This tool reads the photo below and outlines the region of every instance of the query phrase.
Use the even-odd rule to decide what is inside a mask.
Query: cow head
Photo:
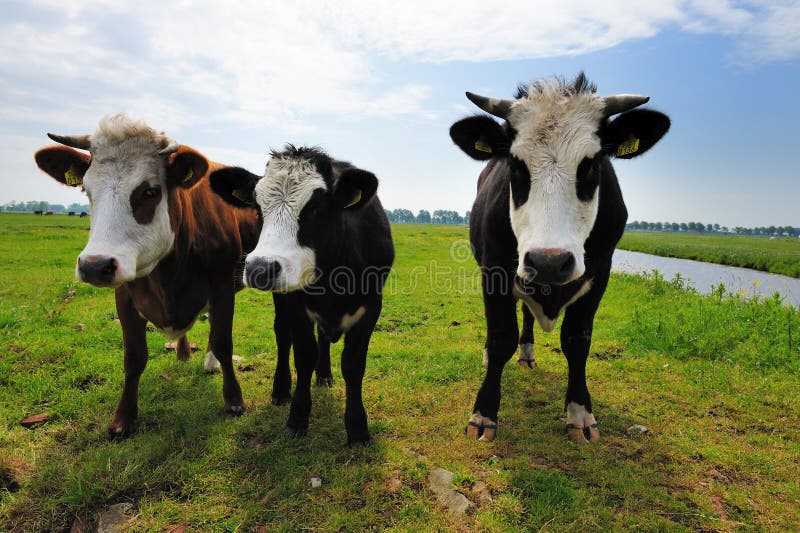
[[[272,152],[263,177],[257,176],[241,168],[229,167],[213,171],[209,176],[211,188],[230,204],[240,207],[248,207],[258,210],[263,223],[258,243],[245,261],[244,284],[259,289],[286,292],[302,289],[313,283],[320,276],[319,253],[324,248],[331,249],[335,244],[326,241],[331,229],[341,227],[345,211],[355,213],[371,200],[377,189],[377,178],[371,173],[334,160],[318,148],[296,148],[288,144],[283,152]]]
[[[208,164],[203,156],[191,149],[182,146],[144,124],[121,114],[102,118],[94,135],[64,136],[48,134],[52,139],[66,146],[55,146],[42,149],[35,154],[37,165],[58,182],[73,187],[81,186],[88,196],[92,214],[89,241],[77,259],[76,272],[80,279],[93,285],[115,287],[150,273],[173,248],[174,234],[168,207],[168,196],[174,187],[190,187],[207,172]]]
[[[451,138],[466,153],[474,159],[506,158],[510,169],[510,220],[517,242],[519,260],[517,274],[523,281],[544,284],[565,284],[580,278],[585,271],[584,245],[595,223],[598,210],[602,164],[608,156],[626,159],[642,155],[665,134],[671,124],[668,116],[655,111],[634,109],[649,100],[647,96],[630,95],[598,96],[593,85],[581,74],[569,84],[559,79],[540,81],[520,89],[514,100],[493,99],[467,93],[467,97],[481,109],[506,121],[504,127],[486,115],[470,117],[457,122],[450,129]]]

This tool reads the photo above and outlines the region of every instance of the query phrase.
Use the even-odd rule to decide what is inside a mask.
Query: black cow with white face
[[[330,157],[319,148],[296,148],[288,144],[284,151],[272,153],[263,178],[240,168],[225,168],[213,172],[209,179],[213,190],[231,204],[256,209],[263,222],[258,244],[245,261],[244,281],[247,286],[279,293],[276,300],[290,325],[297,375],[297,384],[287,423],[287,435],[302,436],[307,430],[311,406],[310,383],[319,352],[313,331],[315,322],[319,328],[321,357],[328,357],[329,344],[345,336],[341,365],[346,387],[345,424],[348,444],[368,442],[370,438],[361,392],[369,341],[381,311],[383,287],[394,259],[394,251],[388,220],[376,194],[378,181],[374,174]]]
[[[610,158],[635,158],[650,149],[669,129],[670,119],[660,112],[636,108],[649,100],[646,96],[630,95],[600,96],[581,73],[571,84],[555,78],[537,82],[519,90],[514,100],[503,100],[466,93],[468,98],[483,110],[506,121],[502,125],[486,115],[474,116],[456,122],[449,131],[454,142],[473,159],[490,161],[479,176],[477,196],[471,212],[470,237],[482,273],[487,332],[486,348],[487,370],[467,427],[467,435],[487,442],[495,438],[503,367],[515,352],[519,336],[515,301],[520,298],[543,330],[552,331],[562,311],[561,346],[568,363],[569,375],[565,402],[568,438],[580,442],[600,440],[584,375],[591,340],[593,320],[609,278],[613,251],[623,232],[628,215]],[[531,352],[520,357],[532,361],[532,334],[524,330],[521,350]]]

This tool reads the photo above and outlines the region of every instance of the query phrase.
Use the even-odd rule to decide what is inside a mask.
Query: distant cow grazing
[[[32,212],[36,215],[42,216],[44,213],[44,211],[42,210],[36,210]]]
[[[455,123],[449,132],[454,142],[473,159],[489,161],[478,179],[477,197],[471,212],[470,237],[476,259],[481,267],[487,331],[486,345],[487,369],[466,430],[468,435],[488,442],[495,437],[498,419],[502,369],[515,350],[519,337],[515,300],[521,299],[544,331],[551,331],[562,311],[561,346],[568,363],[569,375],[565,401],[568,437],[575,441],[600,440],[585,377],[585,368],[590,346],[594,317],[608,282],[613,251],[625,228],[627,212],[610,157],[626,159],[642,155],[668,131],[671,120],[660,112],[636,108],[649,100],[647,96],[623,95],[600,97],[581,73],[571,84],[555,78],[537,82],[519,90],[515,100],[489,98],[467,93],[467,97],[483,110],[506,121],[502,125],[486,115],[469,117]],[[533,361],[533,338],[530,332],[520,348],[531,352],[522,361]]]
[[[87,212],[83,211],[84,212],[81,212],[79,216],[80,218],[87,217],[89,216]]]
[[[75,216],[76,214],[76,212],[74,211],[69,211],[68,214],[68,216]]]
[[[45,216],[54,215],[54,211],[50,210],[45,213]]]
[[[320,337],[320,351],[325,358],[330,343],[345,335],[341,364],[346,387],[345,424],[348,444],[367,442],[370,438],[361,392],[369,341],[382,307],[382,290],[395,256],[388,221],[376,193],[378,182],[373,174],[332,158],[316,148],[296,148],[289,145],[283,152],[273,152],[263,178],[239,168],[224,168],[210,174],[211,188],[233,205],[259,210],[263,223],[258,243],[245,262],[244,280],[248,286],[283,293],[276,301],[285,307],[291,326],[291,339],[294,346],[297,383],[287,423],[287,435],[294,437],[306,435],[311,407],[310,380],[318,356],[313,327],[316,321]]]
[[[78,257],[76,271],[80,279],[95,286],[115,288],[116,305],[123,332],[125,381],[121,399],[108,429],[109,438],[118,438],[129,434],[138,413],[138,385],[148,357],[145,333],[148,320],[171,338],[182,339],[202,311],[208,307],[211,322],[205,365],[208,370],[222,367],[224,410],[233,415],[243,412],[243,401],[232,363],[232,325],[235,292],[242,287],[238,273],[242,271],[244,253],[255,246],[259,225],[255,211],[232,208],[211,191],[204,177],[208,171],[219,167],[191,148],[179,144],[141,122],[132,120],[123,114],[102,118],[94,135],[64,136],[48,135],[54,140],[67,146],[52,146],[38,151],[35,156],[38,166],[59,182],[72,186],[83,185],[91,203],[92,217],[88,243]],[[91,150],[91,155],[74,149]]]

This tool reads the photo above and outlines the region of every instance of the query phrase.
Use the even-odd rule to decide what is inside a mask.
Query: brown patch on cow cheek
[[[131,192],[130,200],[133,216],[137,223],[144,225],[149,224],[154,218],[156,209],[161,200],[162,194],[155,198],[144,198],[144,191],[150,187],[150,183],[144,182]]]

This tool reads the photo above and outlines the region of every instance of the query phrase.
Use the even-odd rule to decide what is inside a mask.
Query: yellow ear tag
[[[357,194],[352,201],[345,206],[343,207],[346,209],[356,204],[361,200],[362,196],[362,191],[360,190],[359,189]]]
[[[192,168],[190,168],[187,172],[187,173],[183,181],[183,183],[187,183],[189,181],[193,178],[194,172]]]
[[[619,156],[629,155],[637,152],[639,148],[640,139],[635,138],[621,144],[618,148],[616,155]]]
[[[474,147],[477,150],[482,152],[491,154],[492,150],[491,146],[485,141],[483,137],[481,137],[475,142]]]
[[[64,175],[66,184],[70,186],[76,186],[82,184],[82,176],[78,174],[78,173],[72,164]]]

